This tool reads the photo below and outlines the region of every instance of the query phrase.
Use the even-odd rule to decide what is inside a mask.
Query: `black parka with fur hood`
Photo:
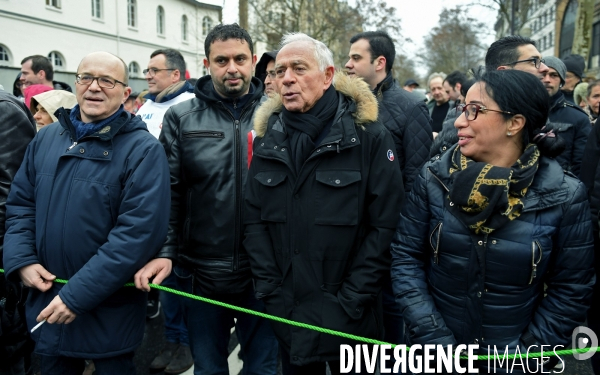
[[[383,277],[390,272],[390,244],[403,198],[402,179],[391,135],[378,120],[377,102],[366,83],[337,73],[333,82],[338,94],[339,104],[330,133],[315,148],[297,175],[292,165],[286,128],[280,115],[281,101],[279,97],[271,98],[260,107],[255,118],[256,139],[253,159],[248,178],[245,202],[246,246],[254,279],[257,298],[263,299],[268,313],[296,321],[372,338],[383,338],[380,295]],[[340,343],[350,343],[347,339],[275,322],[274,330],[285,350],[289,353],[292,364],[299,365],[339,359]]]

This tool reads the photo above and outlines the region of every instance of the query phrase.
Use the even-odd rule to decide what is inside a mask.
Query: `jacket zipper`
[[[240,120],[236,120],[231,111],[230,111],[221,103],[222,107],[229,113],[234,122],[234,127],[235,135],[234,139],[235,155],[235,164],[234,169],[236,173],[235,179],[236,181],[236,195],[235,200],[236,212],[234,246],[234,250],[232,262],[233,271],[237,271],[239,267],[239,232],[241,227],[240,222],[242,219],[241,204],[240,204],[242,193],[242,187],[241,164],[240,160],[241,155],[240,132],[240,125],[245,113],[248,111],[248,108],[252,107],[255,101],[254,101],[243,109],[240,115]],[[237,108],[234,102],[234,108]]]
[[[438,182],[444,187],[447,192],[449,192],[449,190],[447,186],[433,173],[429,167],[427,167],[427,169]]]
[[[224,138],[224,134],[223,132],[213,131],[191,131],[183,134],[183,137],[186,138],[207,137],[210,138]]]
[[[542,258],[543,252],[542,248],[538,240],[534,240],[536,241],[532,241],[532,268],[531,275],[529,283],[529,285],[531,285],[533,281],[537,276],[537,267],[540,262]],[[539,251],[539,255],[536,259],[536,253],[535,249],[537,245]]]
[[[434,252],[433,251],[434,262],[435,264],[439,264],[439,248],[441,232],[443,224],[443,222],[439,222],[435,227],[431,234],[430,235],[430,244]],[[436,242],[434,246],[433,242],[433,238],[436,233],[437,230]]]

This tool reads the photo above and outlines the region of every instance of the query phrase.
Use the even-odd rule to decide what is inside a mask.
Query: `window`
[[[545,50],[547,47],[547,38],[545,35],[542,40],[541,47],[542,50]]]
[[[548,37],[549,41],[549,46],[552,47],[554,46],[553,32],[550,32]]]
[[[589,63],[588,67],[594,67],[598,66],[592,63],[592,58],[600,55],[600,22],[596,22],[593,26],[592,33],[592,43]]]
[[[59,9],[61,9],[61,4],[60,0],[46,0],[46,5],[52,7]]]
[[[51,51],[47,56],[55,70],[60,69],[64,70],[65,66],[64,61],[64,59],[60,53],[55,51]]]
[[[212,20],[210,17],[206,16],[205,16],[202,21],[202,33],[203,35],[207,35],[208,33],[212,28]]]
[[[156,12],[156,25],[157,33],[160,35],[164,35],[164,25],[165,19],[164,10],[162,6],[158,6]]]
[[[128,26],[133,27],[137,27],[137,15],[136,4],[136,0],[128,0],[127,4]]]
[[[133,78],[137,78],[138,77],[140,72],[140,68],[138,63],[134,61],[132,61],[128,66],[128,70],[129,76]]]
[[[573,43],[578,5],[578,0],[570,0],[566,8],[562,22],[562,25],[560,37],[559,58],[563,58],[571,54],[571,51]]]
[[[182,40],[184,41],[188,41],[188,19],[186,15],[183,15],[182,17],[181,24],[181,28]]]
[[[92,17],[98,19],[102,19],[102,0],[91,0],[92,12]]]
[[[545,26],[548,22],[547,18],[547,14],[546,11],[543,15],[543,25]]]
[[[0,65],[8,65],[10,62],[10,56],[8,50],[5,46],[1,45],[0,46]]]

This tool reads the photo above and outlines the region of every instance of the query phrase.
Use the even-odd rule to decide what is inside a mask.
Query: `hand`
[[[45,320],[51,324],[55,323],[60,324],[69,324],[75,319],[77,315],[70,310],[63,302],[61,298],[57,295],[45,309],[41,311],[36,320],[38,322]]]
[[[161,284],[163,280],[171,274],[172,266],[172,260],[165,258],[158,258],[152,260],[136,273],[134,277],[135,286],[139,289],[148,292],[150,291],[149,282],[154,276],[153,283],[156,284]]]
[[[44,292],[48,291],[53,285],[53,280],[56,279],[56,276],[47,271],[42,265],[38,264],[32,264],[27,266],[23,267],[18,270],[20,278],[25,286],[32,288],[36,288],[41,291]]]

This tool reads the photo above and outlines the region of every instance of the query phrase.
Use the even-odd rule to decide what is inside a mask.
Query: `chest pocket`
[[[286,178],[286,174],[282,172],[271,172],[258,172],[254,178],[260,183],[261,187],[260,191],[261,209],[261,219],[265,221],[278,222],[286,222],[286,186],[285,182]]]
[[[315,224],[326,225],[358,225],[359,203],[359,182],[362,180],[360,171],[346,171],[316,171],[315,206],[316,210],[315,219]]]

